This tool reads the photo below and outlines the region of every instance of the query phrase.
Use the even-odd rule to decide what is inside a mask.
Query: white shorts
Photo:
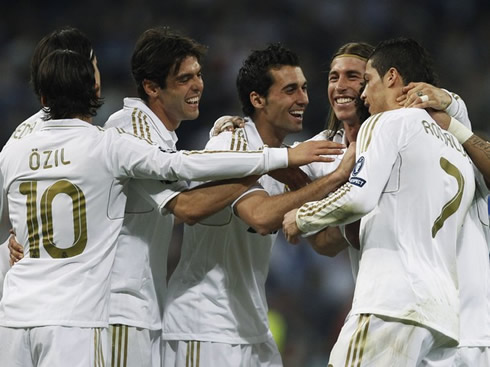
[[[0,366],[45,367],[100,367],[109,366],[107,338],[107,328],[86,328],[55,326],[44,326],[46,327],[22,328],[16,328],[0,327]]]
[[[197,367],[201,366],[224,367],[283,367],[281,356],[275,343],[271,338],[267,341],[262,343],[252,344],[231,344],[210,342],[192,341],[163,341],[163,350],[162,355],[163,363],[162,367]]]
[[[156,331],[124,325],[116,324],[109,327],[109,343],[112,347],[111,360],[111,366],[138,367],[161,367],[161,330]]]
[[[408,324],[392,319],[382,319],[374,315],[361,314],[363,315],[351,315],[346,321],[332,350],[328,367],[352,367],[356,366],[365,367],[386,367],[390,366],[407,367],[424,366],[423,362],[424,358],[431,358],[435,354],[434,360],[440,358],[445,359],[451,354],[455,354],[455,349],[443,348],[451,339],[429,329],[416,325]]]

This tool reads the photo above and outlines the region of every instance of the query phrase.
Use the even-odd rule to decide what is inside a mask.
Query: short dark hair
[[[156,27],[147,30],[141,35],[136,44],[131,60],[131,68],[133,79],[135,80],[139,97],[147,102],[148,97],[143,87],[143,81],[146,79],[155,82],[163,89],[166,87],[166,79],[170,73],[177,74],[180,68],[181,63],[186,57],[193,56],[200,62],[208,49],[194,40],[172,31],[167,27]]]
[[[246,116],[250,116],[254,113],[255,109],[250,100],[250,93],[254,91],[262,96],[267,96],[270,88],[274,81],[270,72],[273,69],[278,69],[283,66],[300,66],[297,54],[286,48],[279,43],[268,44],[268,47],[262,50],[255,50],[247,57],[239,71],[236,82],[237,89],[243,112]]]
[[[44,58],[39,67],[36,80],[41,96],[44,100],[44,111],[47,115],[46,119],[58,119],[73,118],[77,116],[95,116],[98,108],[102,105],[102,101],[97,95],[94,66],[90,60],[76,52],[64,49],[66,50],[56,50]]]
[[[401,37],[380,42],[375,48],[369,58],[372,66],[382,78],[391,67],[395,67],[402,77],[404,85],[414,82],[424,82],[434,85],[438,85],[438,79],[433,66],[433,62],[427,51],[416,41],[412,39]]]
[[[365,42],[350,42],[343,45],[335,52],[330,61],[330,68],[334,59],[339,56],[344,55],[346,56],[351,55],[367,62],[368,59],[375,47]],[[332,107],[330,107],[329,114],[327,118],[326,126],[329,131],[329,137],[333,137],[341,126],[341,122],[336,116]],[[361,100],[359,95],[356,99],[357,112],[361,123],[369,116],[369,112]]]
[[[77,28],[69,27],[63,27],[47,35],[40,40],[35,49],[31,61],[31,67],[30,71],[31,83],[36,94],[40,97],[39,87],[37,84],[36,79],[39,67],[44,58],[55,50],[64,49],[70,50],[76,52],[92,61],[95,56],[91,43],[87,36]]]

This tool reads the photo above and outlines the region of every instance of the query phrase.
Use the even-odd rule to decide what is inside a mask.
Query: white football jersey
[[[261,343],[271,337],[267,314],[268,309],[265,291],[265,282],[267,277],[272,247],[276,237],[276,233],[263,236],[257,233],[235,214],[232,205],[192,226],[185,226],[180,262],[170,279],[164,313],[162,339],[167,340],[195,340],[237,344]],[[224,132],[210,140],[207,145],[207,149],[233,149],[237,150],[258,149],[264,145],[254,125],[250,120],[246,119],[245,127],[232,132]],[[284,193],[285,185],[267,176],[262,176],[259,182],[264,190],[273,195]],[[255,187],[240,196],[242,197],[259,188]]]
[[[28,118],[20,124],[18,126],[12,134],[6,144],[7,146],[11,142],[16,141],[34,132],[39,130],[45,122],[46,113],[41,109],[36,113]]]
[[[9,139],[6,144],[7,146],[11,141],[15,141],[39,129],[44,121],[43,119],[46,115],[42,109],[21,123],[15,130]],[[2,297],[3,283],[4,277],[6,273],[10,267],[9,260],[9,251],[7,245],[7,241],[4,248],[0,244],[0,300]]]
[[[460,304],[460,334],[459,347],[490,347],[490,264],[489,257],[490,237],[488,207],[488,196],[489,192],[482,174],[473,165],[476,182],[475,195],[458,240],[458,250],[457,257]],[[452,93],[452,102],[445,111],[471,129],[471,124],[464,101],[457,94]]]
[[[25,257],[7,272],[4,283],[4,293],[0,305],[0,326],[29,327],[48,325],[88,327],[107,327],[110,270],[114,259],[115,242],[121,228],[126,200],[124,187],[129,178],[155,178],[171,181],[186,179],[207,180],[211,177],[226,178],[264,173],[268,170],[287,167],[287,150],[264,148],[263,152],[222,152],[214,151],[164,152],[156,146],[118,129],[104,130],[78,119],[45,121],[40,130],[6,146],[0,154],[1,222],[0,242],[8,238],[8,229],[13,228],[20,243],[25,244]],[[210,155],[216,164],[209,167]],[[227,173],[220,177],[221,169]]]
[[[111,296],[109,314],[109,323],[126,325],[155,330],[160,330],[167,279],[167,255],[173,228],[174,215],[161,215],[160,213],[168,201],[187,188],[187,184],[183,181],[167,184],[154,180],[130,180],[127,187],[127,199],[122,228],[117,240],[116,254],[111,277]],[[110,116],[104,127],[118,127],[150,141],[165,149],[176,150],[177,134],[167,130],[162,122],[140,98],[125,98],[123,108]],[[156,205],[147,202],[149,196],[144,194],[146,187],[153,187],[152,192],[159,196],[151,195]]]
[[[475,191],[474,176],[469,158],[462,147],[451,134],[440,129],[425,110],[413,109],[397,109],[372,116],[361,127],[357,140],[357,161],[348,183],[322,201],[307,203],[297,213],[297,223],[303,232],[318,230],[326,226],[351,222],[363,216],[360,230],[361,256],[352,309],[353,314],[367,313],[382,315],[410,321],[432,328],[457,341],[459,330],[459,307],[456,266],[456,241]]]
[[[344,152],[340,155],[331,157],[335,159],[332,163],[314,162],[301,167],[308,175],[310,179],[314,180],[330,174],[336,170],[340,164],[344,156]],[[330,137],[331,131],[326,129],[308,140],[319,141],[323,141],[330,140],[334,142],[345,144],[347,146],[347,142],[344,129],[340,128],[331,139]],[[350,245],[347,249],[349,257],[353,279],[355,281],[359,270],[360,252],[359,250],[351,246]]]

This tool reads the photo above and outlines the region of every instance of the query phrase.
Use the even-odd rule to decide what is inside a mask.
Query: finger
[[[344,153],[344,150],[342,149],[338,149],[324,148],[316,151],[315,154],[320,155],[340,155]]]
[[[317,162],[330,163],[335,161],[335,158],[321,156],[317,156],[315,160]]]
[[[341,149],[346,148],[346,145],[345,144],[329,141],[315,141],[317,142],[312,142],[316,144],[315,145],[319,146],[320,149]]]
[[[407,95],[406,94],[402,94],[402,95],[396,98],[396,101],[401,105],[403,105],[407,99]]]
[[[407,95],[407,99],[406,99],[404,107],[408,107],[407,108],[416,106],[415,105],[415,104],[420,103],[420,99],[416,92],[415,93],[411,93]]]
[[[412,89],[416,87],[416,84],[412,82],[410,83],[406,86],[403,87],[402,90],[403,93],[406,93]]]

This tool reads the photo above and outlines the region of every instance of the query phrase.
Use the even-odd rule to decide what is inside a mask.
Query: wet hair
[[[374,48],[372,45],[362,42],[351,42],[343,45],[335,52],[331,59],[330,64],[331,65],[334,59],[340,56],[349,56],[356,57],[367,62],[368,59]],[[329,114],[327,118],[326,127],[330,132],[328,137],[332,138],[341,127],[342,123],[336,116],[332,107],[330,107]],[[361,123],[369,116],[368,110],[360,98],[360,92],[356,99],[356,105],[357,113],[360,119]]]
[[[76,52],[64,49],[66,50],[56,50],[44,58],[40,65],[37,73],[36,80],[44,105],[43,110],[47,115],[46,119],[63,119],[67,118],[95,116],[98,108],[102,105],[102,101],[97,95],[94,66],[90,60]]]
[[[274,81],[271,73],[271,69],[278,69],[283,66],[299,66],[299,58],[296,53],[284,47],[279,43],[269,44],[267,48],[260,50],[254,50],[247,58],[244,62],[238,73],[236,84],[240,101],[242,106],[242,111],[246,116],[250,116],[254,113],[255,109],[250,100],[250,93],[255,92],[262,96],[267,97],[270,88]]]
[[[91,43],[87,36],[77,28],[69,27],[63,27],[47,35],[40,40],[35,49],[31,61],[30,76],[32,85],[35,93],[40,97],[39,87],[36,81],[38,72],[40,65],[44,58],[56,50],[64,49],[74,51],[92,61],[95,56]]]
[[[141,35],[136,44],[131,60],[131,69],[133,78],[136,83],[138,96],[145,101],[148,101],[148,96],[144,90],[143,83],[144,79],[156,82],[163,90],[166,86],[166,79],[171,74],[176,75],[179,71],[182,61],[189,56],[195,57],[199,63],[208,49],[194,40],[172,31],[167,27],[156,27],[147,30]]]
[[[404,85],[414,82],[424,82],[434,85],[438,85],[438,79],[433,67],[433,62],[427,51],[415,40],[401,37],[380,42],[375,48],[369,58],[372,67],[377,71],[381,78],[387,73],[390,68],[395,68],[402,77]]]

